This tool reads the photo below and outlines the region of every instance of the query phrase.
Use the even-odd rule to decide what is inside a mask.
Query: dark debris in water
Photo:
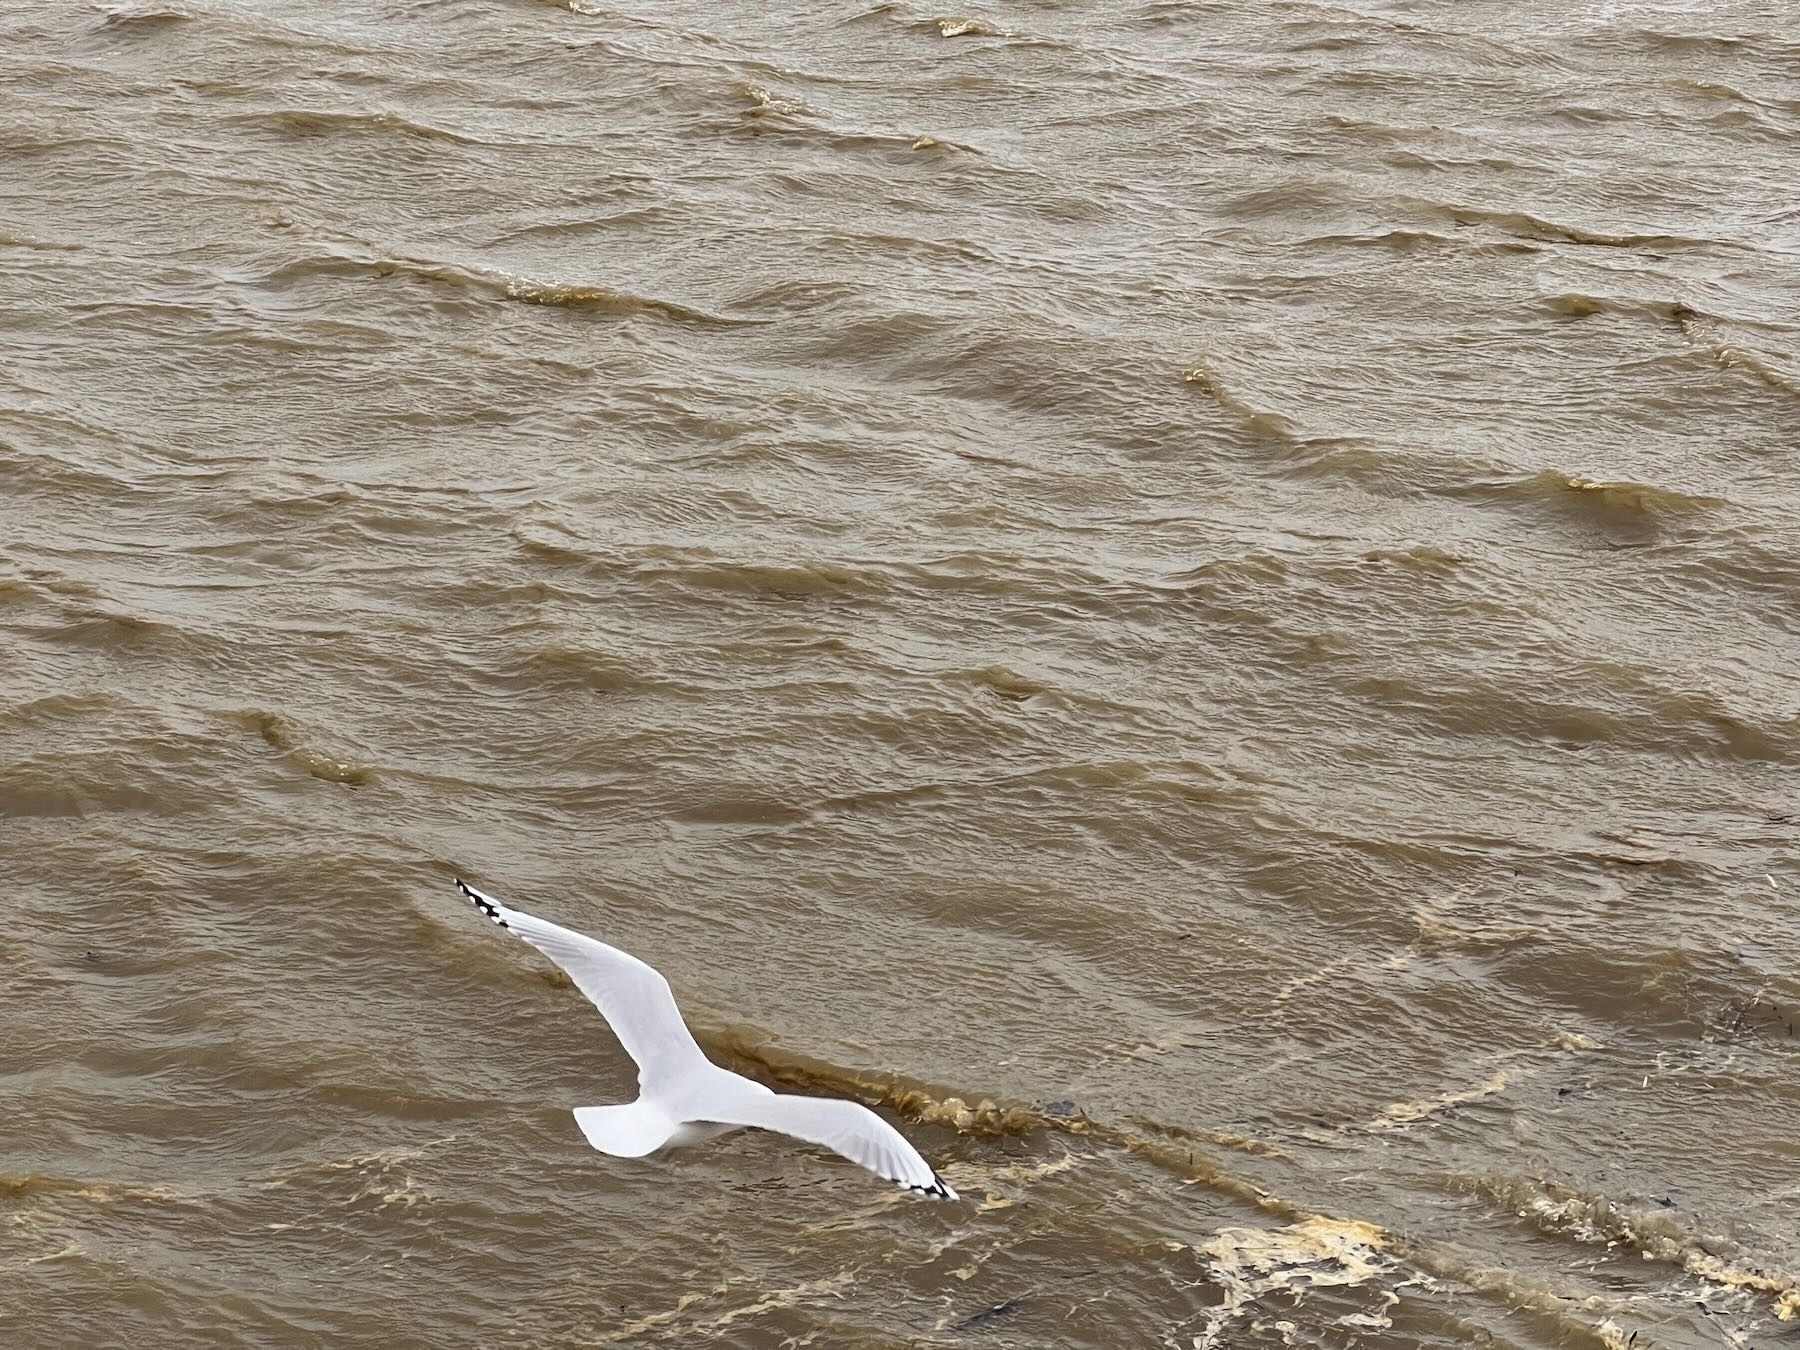
[[[950,1329],[956,1331],[971,1330],[1003,1318],[1018,1310],[1024,1302],[1024,1297],[1017,1297],[991,1306],[954,1323]]]
[[[1715,1038],[1731,1043],[1752,1040],[1766,1044],[1783,1042],[1796,1037],[1796,1020],[1794,1010],[1759,995],[1730,1000],[1713,1019],[1711,1033]]]

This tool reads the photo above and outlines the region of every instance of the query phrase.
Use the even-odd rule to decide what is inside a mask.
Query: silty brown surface
[[[7,1345],[1759,1347],[1800,1344],[1800,1048],[1795,928],[1800,558],[1800,39],[1786,5],[1150,3],[703,5],[14,0],[0,16],[0,842],[7,866],[0,1332]],[[922,1204],[834,1159],[761,1135],[644,1163],[590,1153],[567,1108],[629,1096],[633,1072],[583,999],[454,896],[458,870],[515,904],[606,937],[664,969],[713,1053],[772,1082],[881,1102],[968,1203]]]

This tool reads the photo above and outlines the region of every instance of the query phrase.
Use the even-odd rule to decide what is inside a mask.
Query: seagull
[[[561,968],[600,1011],[639,1068],[639,1097],[630,1103],[574,1108],[575,1119],[592,1148],[615,1157],[642,1157],[663,1148],[698,1143],[743,1127],[770,1130],[824,1147],[909,1190],[948,1201],[959,1198],[899,1132],[872,1111],[853,1101],[776,1093],[758,1082],[715,1065],[704,1055],[684,1023],[667,981],[653,968],[625,952],[574,931],[511,908],[457,878],[455,885],[488,919],[526,941]]]

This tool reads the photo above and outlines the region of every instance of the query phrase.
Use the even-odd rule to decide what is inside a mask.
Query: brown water
[[[1754,1346],[1800,1345],[1800,794],[1800,19],[1783,3],[1196,4],[790,5],[10,0],[0,20],[0,839],[10,881],[1,1005],[0,1339],[10,1346]],[[636,1163],[587,1151],[568,1108],[630,1095],[632,1070],[580,996],[454,896],[455,872],[658,963],[718,1057],[771,1080],[882,1101],[968,1203],[920,1203],[842,1163],[764,1135]]]

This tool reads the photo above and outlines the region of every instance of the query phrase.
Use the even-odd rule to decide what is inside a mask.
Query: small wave
[[[1700,515],[1729,504],[1725,499],[1686,492],[1658,485],[1626,481],[1597,480],[1555,470],[1547,470],[1535,476],[1530,482],[1559,500],[1570,500],[1604,515],[1624,515],[1649,519],[1662,519]]]
[[[1573,744],[1606,744],[1662,753],[1673,751],[1752,762],[1779,763],[1791,757],[1800,718],[1779,707],[1746,708],[1711,689],[1690,684],[1655,669],[1623,662],[1572,659],[1549,681],[1496,671],[1444,684],[1399,671],[1376,676],[1351,676],[1341,684],[1347,692],[1374,705],[1416,718],[1418,723],[1457,736],[1502,737]]]
[[[31,698],[0,708],[0,727],[15,725],[34,725],[101,715],[116,711],[119,705],[109,696],[97,693],[70,693],[66,692]],[[0,594],[4,593],[6,583],[0,579]]]
[[[240,724],[256,731],[268,745],[283,752],[291,763],[309,775],[320,780],[354,786],[363,786],[374,778],[374,770],[369,766],[334,758],[305,744],[302,733],[292,720],[280,714],[259,710],[247,710],[236,715]]]
[[[1542,297],[1536,303],[1549,313],[1564,317],[1583,318],[1599,314],[1614,314],[1650,317],[1654,315],[1655,306],[1646,303],[1614,296],[1597,295],[1581,292],[1565,292]]]
[[[974,670],[951,672],[945,677],[952,680],[968,682],[988,690],[1002,699],[1013,702],[1024,702],[1049,690],[1050,685],[999,665],[994,665]]]
[[[1479,1177],[1470,1184],[1473,1190],[1549,1234],[1568,1237],[1582,1243],[1637,1251],[1644,1259],[1675,1265],[1707,1283],[1764,1295],[1771,1300],[1776,1317],[1785,1321],[1800,1320],[1800,1273],[1756,1257],[1723,1234],[1701,1232],[1687,1215],[1670,1205],[1633,1206],[1617,1202],[1602,1193],[1522,1176]]]
[[[1667,251],[1708,248],[1740,248],[1745,246],[1726,241],[1658,233],[1612,233],[1559,223],[1521,211],[1507,211],[1413,199],[1411,204],[1427,212],[1449,220],[1458,227],[1481,225],[1515,236],[1537,241],[1614,248],[1646,248]]]
[[[48,252],[83,252],[83,246],[39,239],[6,231],[0,229],[0,248],[9,247]]]
[[[915,151],[942,151],[947,154],[965,154],[978,155],[982,153],[973,146],[963,143],[947,140],[929,134],[916,136],[910,143],[910,148]]]
[[[11,595],[33,599],[39,599],[41,594],[68,597],[95,602],[105,598],[103,592],[93,584],[49,569],[27,568],[22,576],[0,578],[0,595]]]
[[[886,21],[916,32],[935,35],[940,40],[967,38],[996,38],[1022,45],[1070,50],[1070,44],[1059,38],[1009,29],[996,20],[969,13],[934,13],[891,0],[884,0],[852,18],[850,22]]]
[[[1254,586],[1286,583],[1291,576],[1290,564],[1277,553],[1258,550],[1235,556],[1220,557],[1168,576],[1167,583],[1185,593],[1211,597],[1221,590],[1242,585]]]
[[[1128,1123],[1131,1127],[1160,1138],[1189,1141],[1272,1159],[1291,1160],[1292,1156],[1287,1150],[1266,1141],[1235,1133],[1200,1130],[1157,1122],[1138,1117],[1130,1117]],[[1045,1111],[1057,1115],[1051,1107],[1072,1106],[1072,1103],[1055,1103]]]
[[[1429,545],[1415,545],[1407,548],[1391,548],[1371,550],[1362,555],[1365,561],[1389,564],[1407,570],[1434,576],[1448,575],[1468,562],[1466,556]]]
[[[120,5],[103,9],[103,17],[99,25],[99,31],[133,34],[146,33],[167,29],[191,21],[192,15],[188,12],[177,8],[155,5]]]
[[[1731,55],[1740,53],[1748,46],[1762,39],[1750,36],[1729,36],[1705,34],[1678,33],[1648,28],[1637,28],[1617,33],[1617,38],[1627,41],[1633,41],[1673,54],[1692,54],[1699,53]],[[1771,50],[1768,54],[1773,58],[1777,54]]]
[[[355,110],[329,110],[280,108],[234,115],[227,120],[235,124],[250,126],[267,125],[286,132],[302,135],[375,133],[395,133],[413,138],[469,146],[486,144],[480,138],[415,121],[396,113]]]
[[[820,561],[780,563],[697,558],[677,564],[642,563],[636,570],[640,577],[662,580],[681,586],[784,599],[808,599],[861,594],[881,589],[878,577],[839,564]]]
[[[645,314],[693,325],[725,328],[763,325],[768,320],[719,315],[658,297],[640,295],[593,283],[574,283],[527,278],[499,271],[385,253],[371,244],[345,236],[336,242],[346,246],[286,264],[262,277],[262,284],[275,290],[317,276],[372,276],[380,280],[399,276],[508,301],[545,307],[628,316]]]
[[[1669,316],[1688,340],[1708,351],[1722,369],[1746,372],[1772,390],[1800,399],[1800,372],[1781,371],[1765,356],[1728,342],[1721,333],[1718,320],[1686,306],[1678,304],[1670,307]]]
[[[758,323],[755,319],[730,318],[659,298],[642,296],[590,283],[556,283],[501,276],[497,278],[504,298],[532,305],[620,314],[652,314],[687,324],[727,327]]]
[[[1661,322],[1672,322],[1688,341],[1708,352],[1722,369],[1744,372],[1771,389],[1791,397],[1800,398],[1800,370],[1783,370],[1779,359],[1730,342],[1721,330],[1721,320],[1679,302],[1660,302],[1580,292],[1567,292],[1543,297],[1538,303],[1544,309],[1561,317],[1584,318],[1599,314],[1617,314]]]
[[[494,242],[512,244],[541,239],[567,244],[572,239],[583,236],[602,236],[613,230],[658,224],[672,216],[671,208],[663,204],[643,204],[624,207],[604,215],[568,212],[553,216],[547,212],[541,213],[534,222],[523,222],[492,235]]]
[[[946,153],[938,157],[947,162],[953,154],[976,153],[971,147],[928,135],[837,128],[823,123],[805,106],[792,101],[772,98],[770,102],[754,101],[736,110],[733,121],[723,128],[724,132],[764,138],[783,137],[800,144],[846,154],[872,153],[910,159],[922,151],[937,149]]]
[[[1696,520],[1731,504],[1725,499],[1643,482],[1595,479],[1567,471],[1549,469],[1521,479],[1483,483],[1453,493],[1503,503],[1538,507],[1600,527],[1622,527],[1641,531]]]
[[[143,1185],[112,1180],[75,1178],[32,1173],[20,1174],[0,1174],[0,1196],[15,1197],[46,1195],[61,1195],[101,1204],[153,1204],[192,1203],[193,1198],[177,1189],[162,1185]]]
[[[931,21],[942,38],[970,36],[1004,37],[1009,35],[1006,30],[989,21],[971,17],[951,16],[937,18]]]
[[[508,532],[524,555],[542,561],[584,568],[602,569],[610,565],[589,551],[578,537],[560,525],[543,526],[527,520],[515,526]]]
[[[1481,1081],[1463,1088],[1450,1090],[1424,1098],[1393,1103],[1361,1128],[1369,1132],[1383,1132],[1397,1130],[1499,1095],[1535,1070],[1530,1066],[1507,1063],[1499,1066]]]
[[[1298,436],[1298,429],[1291,420],[1277,412],[1258,408],[1239,396],[1205,362],[1197,362],[1182,373],[1183,381],[1197,388],[1222,409],[1236,418],[1255,435],[1286,442],[1294,441]]]
[[[738,80],[731,85],[732,90],[749,104],[747,111],[752,116],[771,114],[782,116],[796,117],[810,115],[814,111],[801,101],[782,96],[762,85],[749,80]]]
[[[277,1190],[292,1187],[335,1189],[344,1191],[340,1202],[352,1206],[372,1201],[374,1210],[411,1209],[434,1199],[413,1174],[412,1165],[425,1158],[430,1149],[455,1142],[456,1136],[447,1136],[414,1145],[403,1145],[368,1153],[304,1163],[260,1183],[262,1190]]]
[[[746,1028],[731,1028],[707,1039],[730,1057],[763,1070],[764,1074],[786,1085],[855,1097],[869,1104],[885,1105],[910,1118],[949,1127],[963,1133],[990,1135],[1025,1135],[1043,1128],[1069,1129],[1074,1117],[1052,1116],[1038,1109],[978,1097],[973,1104],[961,1096],[937,1093],[919,1084],[895,1078],[872,1076],[808,1057],[774,1049],[764,1038]]]
[[[154,654],[190,661],[201,659],[220,651],[224,645],[220,639],[162,620],[84,605],[67,609],[62,626],[42,630],[59,642],[104,652],[129,653],[139,657]]]
[[[1678,78],[1671,82],[1674,88],[1705,98],[1728,102],[1745,104],[1764,109],[1776,110],[1788,113],[1800,113],[1800,99],[1768,98],[1755,96],[1723,83],[1700,79]]]
[[[868,294],[868,287],[846,279],[821,279],[809,277],[770,277],[763,280],[760,288],[740,295],[737,304],[744,309],[755,311],[784,311],[794,314],[805,314],[839,305],[863,301]]]
[[[1735,88],[1724,83],[1689,77],[1677,77],[1671,81],[1671,86],[1678,90],[1704,98],[1736,103],[1760,104],[1760,100],[1755,99]]]
[[[1394,228],[1356,234],[1332,234],[1315,236],[1304,241],[1308,245],[1336,245],[1348,247],[1374,247],[1405,254],[1429,248],[1448,248],[1461,250],[1469,247],[1465,241],[1429,231],[1401,228]]]

